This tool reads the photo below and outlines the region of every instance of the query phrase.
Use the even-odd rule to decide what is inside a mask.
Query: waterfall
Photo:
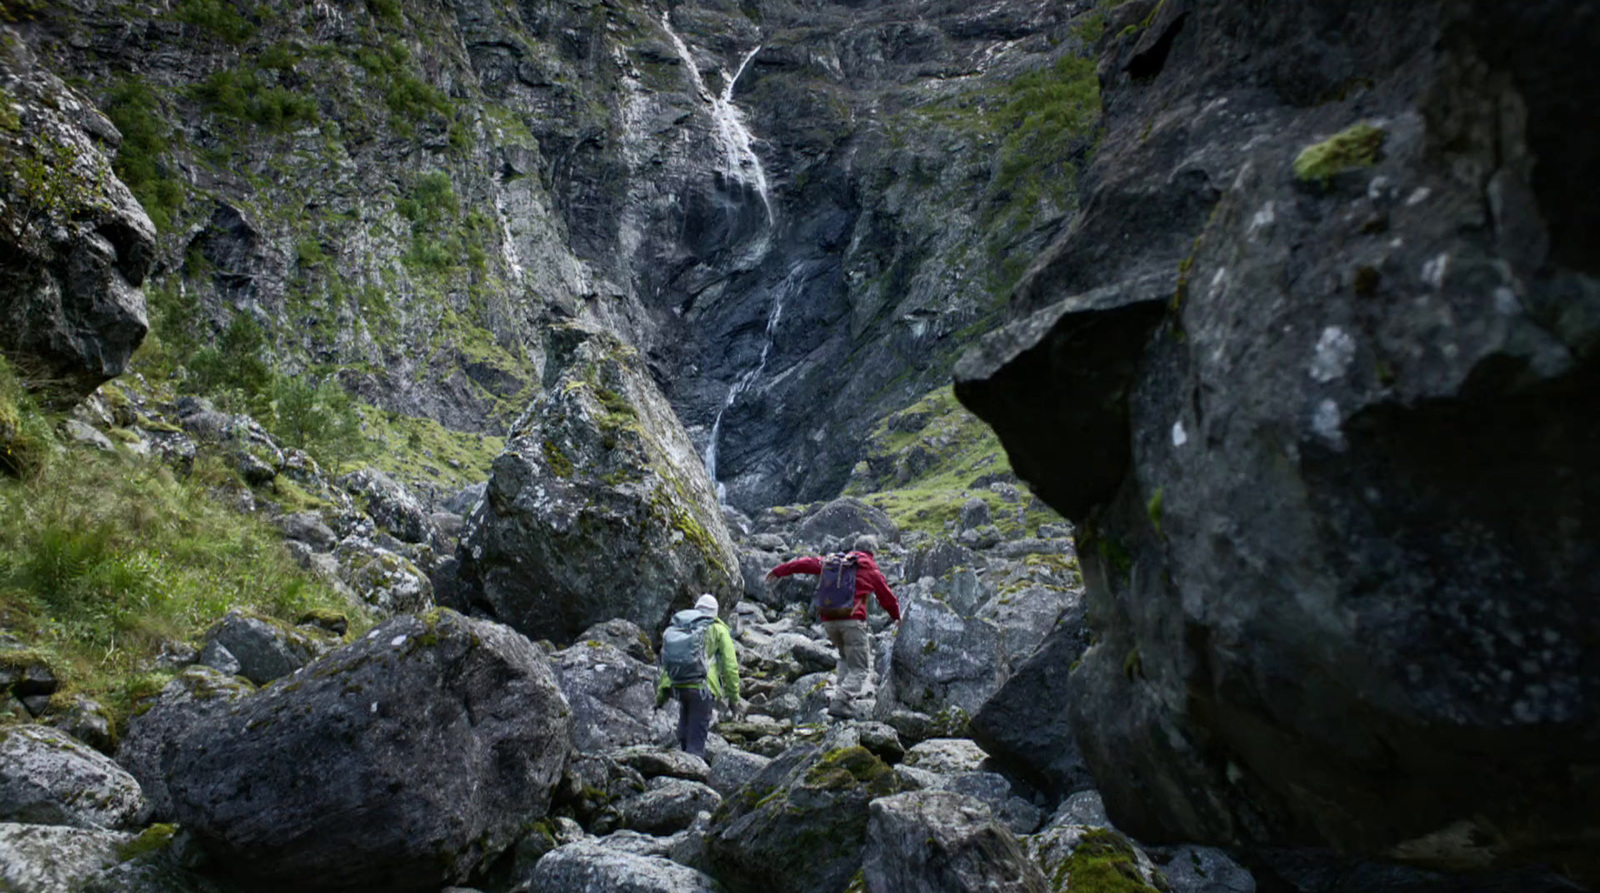
[[[743,113],[731,100],[735,85],[749,63],[761,49],[759,45],[745,54],[734,74],[729,78],[720,94],[712,94],[706,85],[687,45],[671,26],[669,14],[662,15],[663,26],[688,71],[698,95],[709,104],[714,127],[713,134],[721,154],[721,170],[725,177],[755,191],[762,202],[769,228],[773,220],[768,181],[764,167],[753,148],[754,138],[745,123]]]
[[[786,301],[800,293],[809,267],[805,262],[797,262],[791,268],[783,283],[775,290],[766,321],[763,344],[756,364],[741,375],[730,389],[722,406],[716,414],[704,456],[704,462],[709,477],[715,485],[719,502],[726,502],[726,486],[717,479],[718,444],[724,413],[732,407],[740,395],[755,385],[766,368]]]

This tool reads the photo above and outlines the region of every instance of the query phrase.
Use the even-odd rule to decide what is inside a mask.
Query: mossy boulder
[[[591,624],[621,617],[650,630],[659,629],[673,610],[689,606],[700,593],[711,592],[730,610],[742,591],[738,559],[700,457],[636,352],[611,335],[573,326],[556,330],[551,337],[545,391],[515,423],[504,453],[495,460],[486,497],[471,517],[462,547],[461,582],[471,602],[528,634],[569,643]]]
[[[505,626],[441,610],[396,619],[218,714],[201,719],[178,737],[163,757],[175,818],[234,871],[280,889],[433,891],[461,880],[521,838],[529,824],[545,815],[570,750],[570,712],[539,647]]]
[[[749,782],[728,796],[713,814],[705,853],[712,872],[732,893],[839,893],[859,870],[867,832],[869,802],[901,791],[901,782],[890,767],[847,734],[832,736],[821,745],[803,744],[782,753]]]
[[[226,711],[233,702],[255,692],[255,686],[245,679],[202,665],[186,667],[154,697],[136,705],[125,735],[116,752],[117,762],[141,784],[150,806],[150,816],[158,820],[165,820],[171,817],[171,801],[161,760],[163,752],[176,737],[204,716]]]

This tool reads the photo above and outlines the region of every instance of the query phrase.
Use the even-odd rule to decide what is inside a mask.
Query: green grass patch
[[[452,430],[431,419],[406,416],[362,405],[360,411],[367,437],[374,451],[365,463],[386,472],[400,480],[428,482],[449,492],[487,480],[492,462],[505,447],[502,437]]]
[[[122,142],[114,164],[114,170],[144,208],[159,231],[168,231],[185,198],[186,191],[182,180],[174,175],[168,159],[171,147],[170,129],[163,115],[160,99],[145,81],[135,77],[113,88],[103,103],[104,110],[122,135]]]
[[[947,524],[957,520],[966,501],[976,496],[988,503],[996,526],[1008,536],[1037,531],[1039,523],[1057,523],[1061,518],[1021,487],[1020,502],[1009,502],[985,486],[973,486],[974,481],[987,475],[1012,473],[998,437],[982,421],[961,407],[950,387],[934,391],[915,404],[882,420],[869,438],[865,468],[859,468],[844,492],[885,510],[902,530],[942,534]]]
[[[195,97],[209,106],[213,113],[220,117],[254,124],[269,132],[284,133],[317,123],[319,116],[316,98],[268,83],[255,69],[228,69],[212,73],[193,88]]]
[[[172,13],[177,20],[200,27],[231,43],[238,44],[248,41],[256,32],[255,25],[242,15],[230,0],[181,0]]]
[[[55,451],[55,439],[50,421],[37,407],[6,360],[0,356],[0,475],[23,479],[35,478],[46,470]]]
[[[289,623],[315,610],[357,611],[334,592],[295,565],[281,545],[281,537],[261,519],[235,513],[212,498],[211,489],[232,481],[232,473],[219,459],[202,457],[190,478],[180,479],[159,462],[80,451],[26,481],[0,480],[0,623],[47,656],[68,689],[95,696],[125,718],[134,698],[165,681],[146,672],[165,641],[194,640],[231,608],[242,607]]]

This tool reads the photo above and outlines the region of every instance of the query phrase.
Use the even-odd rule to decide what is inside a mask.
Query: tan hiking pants
[[[855,698],[863,694],[870,677],[870,641],[865,621],[852,619],[823,621],[822,626],[829,640],[839,652],[839,661],[836,670],[835,699]]]

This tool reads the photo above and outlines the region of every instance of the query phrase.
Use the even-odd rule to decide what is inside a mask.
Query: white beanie
[[[695,604],[695,608],[704,612],[711,614],[716,614],[719,610],[719,605],[717,599],[711,594],[707,593],[701,595]]]

